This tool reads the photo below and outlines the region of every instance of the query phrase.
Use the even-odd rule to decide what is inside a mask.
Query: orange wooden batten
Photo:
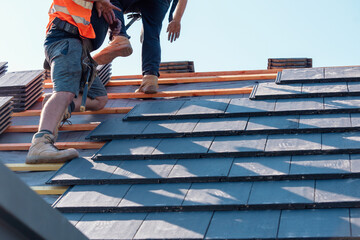
[[[93,111],[77,112],[73,112],[72,115],[83,115],[102,114],[125,114],[129,112],[132,108],[133,107],[119,107],[115,108],[105,108],[101,110],[97,111]],[[19,112],[15,112],[11,115],[14,117],[33,116],[40,116],[41,110],[25,110],[27,111]]]
[[[160,78],[171,78],[190,77],[206,77],[215,76],[232,75],[253,74],[265,74],[276,73],[281,72],[281,69],[265,69],[263,70],[249,70],[231,71],[227,71],[207,72],[201,72],[181,73],[161,73]],[[144,76],[140,75],[125,75],[121,76],[112,76],[111,78],[112,80],[119,79],[140,79]]]
[[[99,149],[106,143],[102,142],[59,142],[55,143],[56,148],[63,149],[71,148],[80,149]],[[27,151],[30,147],[31,143],[9,143],[5,144],[0,144],[0,151]]]
[[[176,91],[169,91],[159,92],[155,94],[133,93],[109,93],[108,96],[109,99],[135,98],[152,98],[167,97],[200,96],[224,95],[243,94],[250,94],[252,90],[252,88],[232,88],[230,89],[220,89],[202,90],[198,90]]]
[[[254,74],[276,74],[282,70],[283,69],[266,69],[264,70],[251,70],[229,71],[207,72],[202,72],[180,73],[161,73],[161,75],[159,79],[166,78],[174,78],[195,77],[207,77],[216,76],[233,75]],[[121,76],[113,76],[110,78],[111,80],[128,79],[140,79],[144,76],[140,75],[125,75]],[[44,79],[44,83],[51,83],[51,79]]]
[[[146,98],[173,97],[194,96],[200,96],[219,95],[223,95],[244,94],[250,94],[252,90],[252,88],[233,88],[229,89],[225,89],[197,90],[175,91],[169,91],[159,92],[155,94],[133,93],[108,93],[108,98],[111,99],[138,98]],[[37,101],[42,101],[44,97],[42,97]]]
[[[100,123],[93,123],[89,124],[79,124],[65,125],[63,126],[58,130],[63,131],[91,131],[95,129],[99,124]],[[38,125],[20,125],[16,126],[9,126],[5,132],[37,132],[38,130]]]
[[[173,84],[190,83],[213,82],[237,81],[256,80],[274,80],[278,74],[274,73],[271,73],[269,74],[263,74],[231,75],[221,76],[199,77],[177,78],[162,78],[158,80],[158,84]],[[108,82],[106,86],[123,86],[136,85],[140,85],[142,81],[141,79],[133,79],[131,80],[112,80]],[[47,88],[52,88],[54,84],[50,83],[46,83],[44,87]]]

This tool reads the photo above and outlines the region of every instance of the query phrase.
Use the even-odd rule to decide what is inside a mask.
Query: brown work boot
[[[114,36],[113,39],[108,46],[93,56],[93,59],[100,65],[108,64],[109,63],[113,61],[113,59],[119,56],[124,57],[130,56],[132,54],[133,50],[131,46],[130,42],[128,38],[124,36]]]
[[[46,133],[42,136],[37,138],[33,137],[31,146],[27,155],[26,160],[26,164],[53,163],[62,163],[70,160],[79,156],[77,150],[72,148],[64,150],[57,149],[54,145],[54,135]]]
[[[157,93],[158,85],[158,77],[154,75],[145,75],[142,80],[142,82],[140,86],[135,92],[142,92],[146,94],[152,94]]]
[[[68,120],[71,116],[71,113],[69,111],[68,107],[67,107],[62,117],[58,123],[57,123],[56,127],[53,132],[54,137],[54,141],[56,141],[57,140],[59,128],[63,126],[66,122],[67,123],[70,125],[73,124]],[[52,95],[52,93],[47,93],[43,95],[45,96],[44,97],[42,103],[42,108],[44,108],[44,106],[48,100]]]

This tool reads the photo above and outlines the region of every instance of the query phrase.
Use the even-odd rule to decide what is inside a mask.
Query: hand
[[[120,34],[121,28],[121,21],[119,19],[115,19],[113,23],[114,24],[112,24],[109,26],[111,31],[110,32],[110,40],[112,40],[114,35],[115,36],[116,36]]]
[[[176,39],[178,39],[180,35],[181,26],[180,21],[172,20],[169,24],[167,29],[168,35],[168,40],[171,42],[176,41]]]
[[[97,1],[96,3],[96,7],[99,17],[103,16],[107,23],[109,24],[113,24],[113,23],[116,19],[116,17],[113,10],[121,11],[121,9],[120,9],[112,4],[111,4],[110,0],[103,0],[101,1]]]

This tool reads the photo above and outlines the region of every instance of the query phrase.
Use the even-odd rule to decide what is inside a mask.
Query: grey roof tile
[[[280,210],[273,210],[261,211],[255,210],[253,211],[223,211],[215,212],[210,225],[208,231],[206,235],[206,239],[262,239],[271,238],[275,239],[277,234],[278,225],[280,217]]]
[[[152,154],[157,146],[158,146],[162,139],[133,139],[131,140],[124,139],[120,140],[113,140],[104,145],[96,154],[96,157],[107,157],[120,156],[139,155]]]
[[[157,102],[151,102],[139,104],[130,111],[124,118],[124,120],[129,120],[133,119],[137,120],[143,116],[160,115],[175,115],[177,112],[186,101],[161,101]]]
[[[351,126],[354,127],[360,127],[360,114],[358,113],[352,113],[350,114],[351,116]]]
[[[82,179],[80,180],[103,179],[109,179],[112,174],[120,163],[120,161],[106,161],[105,163],[92,161],[91,159],[87,158],[76,158],[64,165],[56,174],[50,181],[61,181],[65,179],[68,180],[77,180]]]
[[[213,141],[214,137],[190,137],[188,138],[164,138],[156,148],[152,154],[154,155],[171,154],[192,154],[207,153],[208,149]]]
[[[338,109],[356,109],[360,107],[360,97],[358,96],[349,96],[345,97],[325,97],[324,100],[324,109],[328,110],[331,109],[331,110]]]
[[[283,204],[296,203],[294,204],[312,203],[314,200],[314,193],[315,181],[311,180],[301,180],[299,181],[277,181],[259,182],[255,182],[251,191],[250,197],[248,203],[261,205],[266,204]]]
[[[107,136],[106,140],[116,139],[116,136],[120,134],[141,134],[142,132],[150,122],[151,121],[145,121],[127,122],[122,120],[122,118],[113,118],[107,120],[103,122],[95,129],[89,134],[88,138],[96,140],[100,137],[103,137],[100,139],[104,139],[103,135],[104,136]]]
[[[229,174],[229,177],[246,176],[268,176],[285,175],[289,173],[290,164],[291,156],[278,156],[274,157],[253,157],[235,158],[233,165]]]
[[[309,151],[320,150],[321,148],[321,134],[286,134],[282,135],[281,134],[277,135],[269,135],[266,145],[265,151],[268,152],[291,151]]]
[[[218,137],[215,137],[214,141],[211,146],[209,150],[209,153],[220,153],[241,152],[257,152],[264,151],[266,139],[266,136],[260,135],[245,135],[241,136]]]
[[[143,222],[147,214],[145,213],[96,213],[92,214],[90,213],[85,215],[83,218],[76,226],[79,230],[83,232],[89,239],[132,239]]]
[[[187,120],[173,120],[157,121],[153,121],[146,127],[142,133],[145,134],[157,134],[155,135],[166,133],[171,133],[173,134],[180,133],[181,136],[184,133],[191,133],[195,127],[199,120],[197,119],[189,119]]]
[[[268,82],[264,83],[260,83],[254,88],[250,98],[255,99],[268,99],[281,98],[291,96],[298,94],[302,95],[302,85],[300,84],[293,84],[289,85],[277,84],[273,82]]]
[[[222,119],[224,118],[214,119],[200,119],[193,131],[194,132],[213,132],[217,131],[230,132],[242,130],[244,130],[246,126],[248,119],[247,117],[242,117],[238,118],[228,118]]]
[[[195,115],[206,114],[213,114],[215,115],[224,113],[228,106],[230,99],[209,99],[207,100],[193,100],[185,102],[183,106],[179,109],[176,115],[192,115],[197,114]]]
[[[304,69],[284,69],[281,74],[281,82],[290,82],[298,80],[306,80],[319,79],[323,79],[325,76],[324,72],[324,68],[308,68]]]
[[[300,129],[315,128],[340,128],[351,127],[351,125],[350,114],[328,114],[324,115],[302,115],[300,116],[299,127]]]
[[[358,82],[348,82],[347,85],[348,85],[348,89],[350,93],[355,93],[360,91],[360,83]]]
[[[261,100],[257,101],[251,100],[247,98],[240,98],[236,99],[232,99],[229,104],[228,109],[227,107],[226,113],[229,114],[244,113],[255,112],[274,111],[275,107],[275,100]]]
[[[325,68],[325,78],[327,79],[332,78],[345,80],[348,79],[360,78],[360,67],[355,67],[355,66],[353,67],[329,67]]]
[[[322,149],[325,150],[349,149],[359,149],[360,136],[360,132],[346,132],[344,133],[323,133],[322,140]]]
[[[305,210],[298,210],[294,211],[288,210],[282,211],[279,229],[278,238],[288,238],[297,239],[310,237],[313,238],[318,238],[322,237],[326,238],[341,237],[350,237],[350,228],[349,209],[307,209]]]
[[[72,188],[69,192],[67,192],[55,206],[58,208],[75,207],[116,207],[120,202],[131,186],[132,185],[77,185]]]
[[[252,182],[224,182],[220,183],[194,183],[187,194],[183,204],[183,206],[216,205],[243,205],[247,203],[252,185]]]
[[[360,154],[352,154],[350,155],[351,163],[351,172],[360,172]]]
[[[150,213],[145,220],[136,234],[134,239],[173,239],[171,238],[180,239],[202,239],[204,236],[212,216],[212,212],[174,212],[170,213]]]
[[[295,111],[322,110],[323,108],[323,98],[301,98],[299,99],[280,99],[276,100],[275,112],[276,111]]]
[[[175,158],[168,160],[135,160],[123,161],[114,172],[110,178],[111,179],[150,179],[154,178],[157,179],[162,178],[166,178],[172,170],[176,162]]]
[[[274,129],[296,129],[298,128],[299,116],[293,116],[289,115],[291,116],[272,116],[270,119],[268,116],[258,117],[250,117],[249,121],[246,128],[247,131],[253,130]]]
[[[318,95],[334,93],[339,93],[344,94],[348,93],[348,89],[347,84],[346,82],[339,82],[334,83],[315,83],[303,84],[302,87],[302,94],[318,94]]]
[[[84,213],[63,213],[62,215],[72,224],[75,226],[83,217],[84,215]]]
[[[168,177],[169,178],[204,177],[227,176],[232,165],[233,158],[211,158],[207,159],[179,159],[174,167],[171,171]]]
[[[337,202],[356,201],[360,201],[360,193],[358,190],[360,186],[360,179],[338,179],[334,180],[316,180],[315,202],[331,202],[335,203]]]
[[[358,208],[354,208],[350,209],[351,229],[351,232],[353,237],[360,237],[360,209]]]
[[[350,172],[350,162],[348,154],[343,154],[339,155],[335,154],[336,155],[312,155],[296,156],[292,156],[291,163],[290,174],[320,174],[341,173],[346,173]]]
[[[180,206],[184,199],[187,192],[190,187],[190,183],[172,183],[170,184],[149,184],[133,185],[129,190],[118,206],[121,207],[132,207],[141,206],[145,207],[162,206]]]

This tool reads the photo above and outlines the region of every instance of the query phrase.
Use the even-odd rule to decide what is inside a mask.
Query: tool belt
[[[93,82],[97,76],[97,68],[98,64],[95,61],[91,56],[90,53],[92,50],[92,44],[90,40],[88,39],[84,39],[83,37],[82,42],[82,59],[81,57],[82,63],[81,61],[82,67],[82,76],[80,84],[80,90],[81,92],[84,88],[85,84],[88,84],[88,88],[90,88]]]
[[[97,71],[96,69],[98,65],[93,59],[90,54],[93,48],[90,40],[86,38],[81,38],[77,27],[69,23],[58,18],[55,18],[52,23],[53,23],[56,29],[62,30],[71,34],[78,36],[82,42],[82,55],[81,59],[82,71],[82,75],[80,83],[80,92],[83,92],[84,87],[87,83],[88,85],[89,89],[97,75]],[[46,70],[50,70],[50,66],[46,59],[44,63],[44,67]]]

